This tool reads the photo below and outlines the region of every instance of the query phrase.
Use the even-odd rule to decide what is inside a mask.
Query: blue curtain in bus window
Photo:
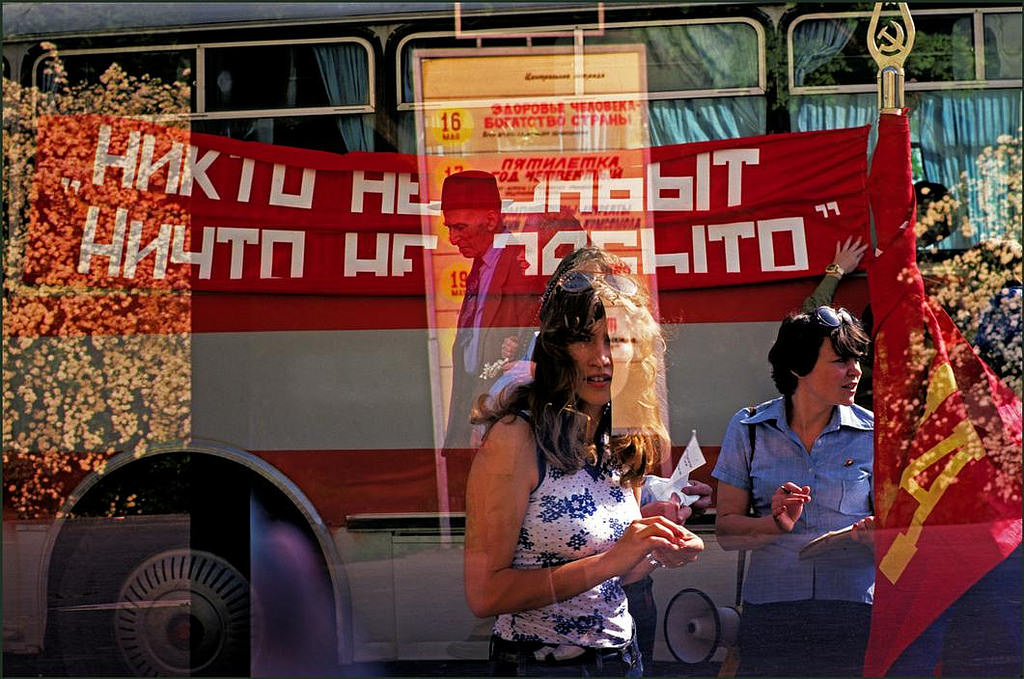
[[[354,44],[341,44],[339,45],[312,45],[319,69],[322,81],[329,98],[329,104],[333,106],[354,105],[364,105],[369,103],[367,56],[364,47]],[[372,151],[372,125],[364,115],[336,116],[336,123],[349,151]]]
[[[974,232],[967,238],[958,230],[939,244],[945,248],[964,248],[989,237],[996,237],[1006,229],[1005,205],[1008,197],[1007,176],[1009,165],[1005,168],[997,167],[994,159],[984,164],[978,162],[987,147],[997,148],[1001,138],[1014,138],[1019,145],[1020,136],[1022,96],[1020,89],[994,90],[927,92],[920,94],[918,111],[923,165],[927,179],[943,184],[962,199],[966,191],[968,212]]]
[[[766,105],[763,97],[749,96],[743,97],[651,101],[649,107],[649,128],[651,145],[658,146],[761,135],[766,131]]]
[[[791,131],[798,132],[837,129],[874,124],[878,114],[877,96],[874,92],[862,93],[794,96],[789,102]],[[868,147],[873,147],[873,141]]]
[[[397,123],[397,149],[399,153],[414,154],[418,152],[417,147],[417,143],[415,119],[415,113],[411,111],[398,112],[396,117]]]
[[[853,35],[857,25],[856,19],[830,19],[818,21],[806,21],[796,26],[793,33],[794,75],[794,86],[804,86],[806,76],[827,63],[840,54]]]

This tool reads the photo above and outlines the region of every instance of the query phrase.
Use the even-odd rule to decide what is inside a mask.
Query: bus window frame
[[[194,55],[192,81],[195,92],[195,110],[188,115],[191,120],[225,120],[251,118],[303,117],[325,115],[356,115],[376,112],[376,55],[373,46],[367,39],[355,36],[325,38],[262,40],[244,40],[119,47],[115,50],[107,48],[70,49],[58,51],[60,55],[72,56],[96,54],[114,55],[125,52],[192,51]],[[367,52],[367,103],[358,105],[230,110],[226,111],[207,111],[205,80],[206,63],[205,54],[206,49],[292,45],[335,44],[354,43],[360,45]],[[32,82],[36,82],[39,67],[49,58],[49,54],[42,54],[35,59],[31,72]]]
[[[589,31],[640,28],[653,26],[706,25],[727,23],[748,25],[754,29],[757,41],[757,55],[758,85],[754,87],[642,92],[628,95],[644,101],[729,97],[740,96],[765,96],[767,89],[766,37],[764,26],[754,18],[738,16],[712,18],[615,22],[606,21],[602,24],[562,24],[539,27],[534,30],[535,35],[549,35],[554,32],[571,33],[578,30],[584,34],[583,43],[586,47],[585,35]],[[531,29],[520,27],[510,27],[503,29],[490,29],[474,32],[471,37],[460,37],[453,31],[427,31],[411,33],[402,37],[396,45],[395,54],[395,79],[397,111],[402,112],[456,106],[479,105],[490,105],[497,102],[477,100],[457,100],[433,101],[428,104],[404,99],[405,76],[403,72],[403,58],[409,42],[418,39],[444,38],[476,41],[476,48],[483,48],[483,40],[489,37],[496,39],[505,38],[509,32],[525,32]],[[501,103],[510,102],[527,103],[528,98],[501,99]],[[424,49],[459,49],[452,46],[424,47]],[[518,34],[515,39],[522,39],[526,43],[529,39]],[[536,46],[539,51],[546,46]],[[533,47],[527,43],[524,48]]]
[[[906,91],[926,91],[972,89],[1001,89],[1022,87],[1022,79],[1003,79],[993,80],[985,79],[984,30],[984,14],[1021,14],[1021,7],[1008,7],[988,8],[961,8],[914,10],[912,16],[959,15],[972,18],[972,36],[974,51],[974,80],[906,82],[904,86]],[[818,12],[801,15],[793,19],[787,30],[787,82],[789,95],[813,95],[873,92],[878,91],[876,82],[860,84],[804,86],[796,86],[795,78],[794,30],[801,23],[812,20],[853,18],[860,19],[869,19],[872,13],[859,11],[843,12]],[[900,16],[898,11],[883,11],[880,16],[884,18]],[[913,53],[908,59],[913,59]]]

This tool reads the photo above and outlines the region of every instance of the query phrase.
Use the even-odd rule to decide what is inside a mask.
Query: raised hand
[[[787,481],[776,490],[772,497],[771,504],[772,516],[778,529],[787,533],[792,531],[796,522],[802,514],[804,503],[811,501],[811,486],[799,486],[791,481]]]
[[[849,236],[843,244],[837,243],[833,263],[839,266],[843,272],[848,273],[852,272],[858,265],[867,249],[867,244],[862,242],[858,237],[855,241],[854,236]]]

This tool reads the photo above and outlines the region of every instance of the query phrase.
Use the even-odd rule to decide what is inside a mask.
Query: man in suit
[[[504,230],[497,179],[488,172],[469,170],[447,176],[442,187],[441,207],[450,242],[466,257],[472,260],[452,351],[453,375],[449,414],[445,440],[445,449],[467,449],[477,445],[469,419],[478,399],[503,372],[501,360],[515,360],[526,345],[534,325],[537,295],[531,292],[516,254],[518,248],[494,248],[494,237]]]

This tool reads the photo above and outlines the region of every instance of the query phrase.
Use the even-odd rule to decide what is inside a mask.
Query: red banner
[[[875,423],[876,585],[871,632],[865,665],[865,676],[883,676],[905,650],[932,622],[1021,542],[1021,402],[983,364],[942,309],[925,296],[923,282],[915,261],[914,200],[910,168],[909,126],[905,116],[882,115],[869,192],[881,251],[867,271],[876,324],[874,380]]]
[[[39,126],[36,187],[26,265],[28,282],[78,287],[179,289],[361,295],[423,295],[425,288],[424,256],[446,245],[447,234],[421,172],[441,171],[452,159],[380,153],[333,154],[231,140],[111,116],[44,117]],[[495,246],[522,248],[527,262],[560,257],[580,236],[551,229],[527,230],[528,215],[572,211],[591,241],[640,253],[634,265],[643,274],[656,273],[660,290],[736,285],[817,275],[831,259],[836,241],[866,234],[867,210],[865,195],[867,127],[846,130],[779,135],[628,151],[562,155],[511,155],[488,159],[502,186],[507,222],[514,235]],[[540,291],[548,268],[538,265],[526,278]]]

